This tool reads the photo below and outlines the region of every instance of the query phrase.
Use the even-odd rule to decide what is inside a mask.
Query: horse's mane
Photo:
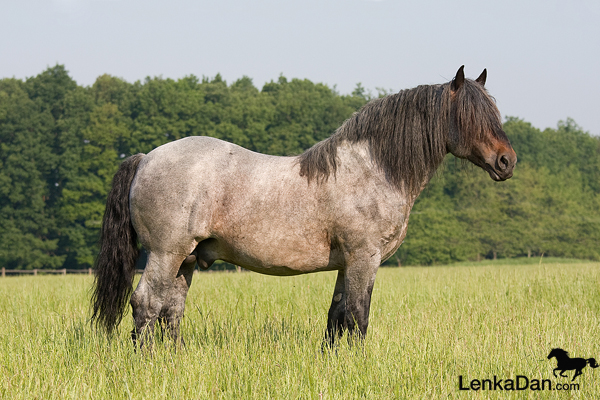
[[[345,141],[351,143],[366,142],[373,161],[384,173],[389,183],[400,189],[404,189],[413,194],[418,194],[423,183],[428,180],[447,153],[447,140],[450,129],[451,109],[455,114],[458,131],[462,133],[458,141],[459,147],[469,149],[473,141],[480,138],[484,132],[495,132],[501,128],[500,115],[492,99],[482,85],[467,78],[461,87],[453,93],[451,89],[451,82],[440,85],[423,85],[371,101],[345,121],[330,138],[318,143],[299,156],[300,174],[310,180],[326,180],[333,173],[335,177],[337,166],[337,147]]]
[[[553,348],[551,352],[551,353],[556,352],[556,353],[560,353],[568,357],[569,355],[569,353],[561,348]]]

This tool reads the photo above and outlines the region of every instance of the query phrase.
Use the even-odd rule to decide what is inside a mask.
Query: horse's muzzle
[[[513,176],[513,171],[517,161],[517,157],[516,154],[512,148],[498,154],[495,161],[494,165],[488,172],[491,178],[497,181],[503,181],[508,179]]]

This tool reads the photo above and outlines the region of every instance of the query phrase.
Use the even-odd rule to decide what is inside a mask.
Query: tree
[[[326,85],[282,76],[257,89],[249,77],[243,77],[229,85],[219,76],[199,79],[192,75],[176,80],[155,77],[132,83],[107,75],[101,75],[91,87],[78,87],[63,66],[57,65],[24,81],[9,79],[0,80],[0,262],[8,268],[87,267],[92,266],[105,201],[114,172],[125,157],[140,152],[146,153],[167,142],[192,135],[212,136],[235,143],[255,151],[275,155],[296,155],[329,136],[348,118],[372,97],[360,83],[351,95],[341,95]],[[415,203],[404,243],[388,264],[435,264],[474,259],[548,255],[600,259],[597,247],[600,235],[600,139],[589,135],[571,119],[559,122],[556,129],[539,130],[519,118],[508,118],[504,127],[520,159],[512,179],[501,183],[493,182],[484,171],[448,156],[441,169]],[[387,92],[378,89],[380,97]]]
[[[106,103],[96,106],[90,111],[88,124],[74,135],[79,138],[80,145],[73,149],[79,152],[76,172],[64,185],[60,207],[60,214],[66,239],[63,245],[67,246],[70,261],[80,266],[91,267],[97,250],[95,246],[100,231],[106,198],[109,191],[112,179],[118,168],[119,162],[126,156],[118,151],[120,142],[129,136],[128,124],[116,105],[111,103]]]
[[[22,82],[12,79],[0,80],[0,264],[9,268],[22,268],[29,269],[61,266],[63,258],[55,255],[57,248],[57,240],[51,238],[54,230],[53,218],[46,205],[50,195],[46,179],[52,169],[52,165],[47,159],[52,159],[51,146],[48,142],[53,125],[52,116],[49,112],[44,112],[29,98]]]

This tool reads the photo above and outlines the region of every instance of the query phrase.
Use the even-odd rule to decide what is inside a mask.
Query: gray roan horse
[[[500,113],[485,88],[486,70],[475,80],[465,79],[462,66],[452,81],[441,85],[423,85],[371,101],[347,120],[331,137],[315,145],[299,156],[281,157],[259,154],[230,143],[208,137],[189,137],[160,146],[149,153],[132,155],[121,164],[108,197],[101,235],[100,252],[97,258],[92,321],[111,334],[119,323],[130,294],[135,326],[131,337],[141,343],[151,339],[156,320],[164,321],[169,332],[177,342],[187,294],[196,262],[201,270],[208,269],[215,260],[222,260],[259,273],[282,276],[334,270],[338,272],[328,316],[326,343],[333,343],[345,329],[354,337],[364,337],[367,331],[372,288],[379,265],[397,250],[406,235],[410,211],[417,197],[448,153],[470,161],[485,170],[494,181],[511,178],[517,158],[502,127]],[[139,241],[148,253],[148,260],[137,289],[131,294]]]

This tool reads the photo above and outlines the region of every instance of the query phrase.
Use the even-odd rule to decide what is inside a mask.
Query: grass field
[[[152,355],[133,351],[129,341],[130,315],[121,323],[118,339],[109,342],[89,328],[88,318],[89,289],[93,279],[88,276],[27,276],[0,279],[0,397],[14,399],[212,399],[288,399],[497,398],[592,398],[600,393],[600,369],[585,368],[576,381],[580,390],[560,391],[459,390],[459,375],[468,387],[472,379],[514,379],[519,375],[538,380],[549,379],[553,385],[571,382],[569,378],[554,378],[551,373],[557,362],[546,358],[552,347],[562,347],[575,357],[600,359],[600,263],[557,263],[549,259],[529,265],[491,265],[381,269],[374,289],[368,337],[363,345],[350,347],[344,339],[336,352],[321,353],[321,342],[336,274],[324,273],[287,278],[270,277],[251,273],[196,273],[187,302],[182,332],[187,342],[186,349],[173,352],[168,343],[157,341]]]

